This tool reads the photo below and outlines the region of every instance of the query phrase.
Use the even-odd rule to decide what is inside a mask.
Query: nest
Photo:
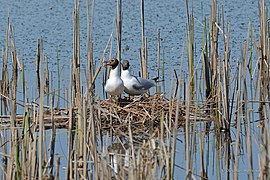
[[[178,122],[177,127],[179,128],[184,122],[184,109],[182,105],[177,105],[176,101],[166,99],[164,96],[165,95],[157,94],[156,95],[147,97],[145,96],[131,99],[125,98],[118,101],[114,100],[104,100],[95,102],[95,108],[98,112],[98,115],[101,123],[100,124],[102,130],[109,130],[113,129],[117,133],[128,134],[131,130],[133,135],[137,135],[141,136],[150,134],[148,132],[160,130],[162,127],[170,130],[174,126],[176,121],[176,117],[178,117]],[[177,107],[179,108],[177,111]]]

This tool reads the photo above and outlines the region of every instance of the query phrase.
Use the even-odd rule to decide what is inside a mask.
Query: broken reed
[[[170,90],[170,97],[178,97],[175,99],[169,98],[169,111],[161,110],[156,118],[160,123],[158,130],[150,122],[149,131],[143,134],[147,137],[142,140],[135,136],[133,129],[135,116],[130,113],[124,118],[118,114],[122,109],[108,108],[108,119],[112,125],[115,120],[127,125],[126,131],[122,131],[121,126],[111,126],[109,132],[102,129],[101,120],[101,105],[96,105],[92,92],[93,84],[100,70],[100,65],[95,72],[94,77],[90,76],[89,90],[83,96],[81,92],[80,77],[79,3],[75,0],[73,57],[70,67],[70,89],[69,106],[68,155],[66,174],[66,179],[81,178],[109,178],[113,176],[119,178],[148,179],[154,177],[158,179],[172,179],[179,167],[175,158],[179,150],[177,146],[178,140],[178,117],[184,115],[179,112],[179,106],[185,104],[185,124],[184,128],[186,168],[180,167],[185,170],[187,178],[198,177],[206,180],[210,174],[210,153],[213,153],[215,164],[215,176],[220,179],[233,177],[237,179],[239,175],[239,158],[244,146],[247,150],[248,166],[249,170],[248,174],[249,180],[254,178],[254,159],[252,149],[251,121],[254,121],[255,103],[259,104],[259,110],[261,123],[259,138],[262,149],[259,156],[259,177],[266,180],[269,176],[269,143],[269,99],[267,94],[269,55],[267,10],[264,0],[258,1],[260,16],[260,40],[258,41],[254,35],[252,26],[249,26],[248,33],[244,46],[241,50],[241,55],[237,70],[230,69],[230,31],[229,22],[224,20],[223,10],[221,22],[219,18],[217,3],[213,0],[210,19],[205,18],[202,42],[201,60],[203,65],[203,71],[193,65],[194,61],[194,17],[188,13],[188,0],[187,2],[188,31],[187,42],[189,65],[189,75],[186,79],[182,71],[183,58],[181,62],[181,70],[176,77],[180,77],[174,88],[176,93]],[[22,131],[16,122],[17,100],[16,102],[18,72],[14,30],[10,25],[8,20],[6,43],[6,48],[3,54],[3,59],[1,89],[1,113],[8,114],[10,111],[10,128],[2,130],[5,137],[1,138],[3,160],[2,164],[3,170],[2,177],[22,178],[32,178],[59,177],[59,158],[55,158],[55,141],[56,131],[54,121],[54,92],[51,96],[51,139],[48,146],[45,139],[44,118],[44,54],[42,44],[42,39],[38,39],[37,60],[42,62],[37,67],[37,82],[39,89],[39,105],[38,110],[27,105],[26,81],[23,77],[23,87],[25,106]],[[90,72],[94,74],[92,63],[91,32],[89,32],[88,45],[88,59]],[[144,28],[142,28],[142,59],[147,60],[146,45],[146,39],[143,34]],[[11,53],[12,69],[11,78],[8,77],[8,53]],[[153,118],[156,111],[153,105],[147,113],[149,119]],[[209,140],[212,135],[215,143],[214,149],[209,149]],[[200,158],[196,159],[196,142],[199,142]],[[200,173],[195,172],[196,161],[200,161]],[[204,77],[205,85],[197,81],[200,74]],[[258,91],[252,91],[257,88],[255,78],[259,80],[260,87]],[[208,115],[208,123],[203,122],[204,113]],[[142,0],[142,22],[144,22],[143,4]],[[247,137],[245,142],[241,141],[243,134]],[[147,67],[146,63],[142,61],[142,69]],[[235,131],[236,137],[231,137],[231,131]],[[173,112],[177,121],[172,122]],[[50,155],[47,154],[47,146],[50,147]],[[233,117],[235,128],[230,122]],[[153,101],[154,105],[161,102]],[[184,100],[179,97],[184,94]],[[195,118],[190,118],[193,112]],[[219,47],[223,45],[223,52]],[[259,59],[253,63],[252,59]],[[118,26],[118,35],[121,32]],[[24,64],[21,69],[24,73]],[[46,71],[46,77],[50,74]],[[248,84],[251,90],[248,92]],[[198,92],[204,92],[203,96]],[[142,73],[147,74],[143,69]],[[10,136],[5,135],[10,132]],[[255,102],[251,101],[259,99]],[[235,143],[231,142],[235,139]]]

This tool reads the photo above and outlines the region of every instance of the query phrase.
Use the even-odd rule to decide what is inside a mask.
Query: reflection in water
[[[134,143],[131,145],[127,142],[123,144],[123,142],[117,142],[108,147],[109,161],[109,165],[112,171],[112,177],[139,177],[143,179],[147,179],[155,177],[158,179],[163,179],[166,171],[168,170],[164,164],[165,159],[164,158],[164,150],[158,142],[158,138],[152,138],[154,139],[145,140],[139,143]]]

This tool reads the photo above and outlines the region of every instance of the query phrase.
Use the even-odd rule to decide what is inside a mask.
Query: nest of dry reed
[[[144,96],[136,99],[137,98],[130,99],[126,98],[122,99],[117,102],[114,100],[103,100],[95,102],[95,110],[97,110],[99,115],[101,130],[114,130],[114,132],[128,134],[131,130],[133,135],[138,135],[140,136],[149,134],[149,132],[154,131],[160,130],[161,127],[171,128],[174,127],[175,121],[177,116],[178,118],[178,123],[177,127],[179,127],[183,124],[184,120],[184,110],[183,106],[179,105],[178,116],[176,115],[177,111],[177,105],[176,101],[167,99],[161,94],[157,94],[149,97]]]

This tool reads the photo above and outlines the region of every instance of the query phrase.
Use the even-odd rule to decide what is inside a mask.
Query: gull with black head
[[[133,96],[136,95],[140,95],[146,93],[150,88],[155,86],[155,81],[153,80],[149,80],[144,78],[133,76],[130,74],[129,69],[129,61],[125,60],[122,62],[122,66],[121,79],[123,80],[125,89],[123,90],[128,94]]]
[[[120,64],[118,60],[119,59],[113,58],[108,61],[106,61],[104,62],[104,66],[111,66],[112,69],[111,69],[109,77],[106,82],[105,87],[105,91],[112,96],[117,96],[121,94],[124,90],[125,89],[124,84],[121,78],[120,77]]]

